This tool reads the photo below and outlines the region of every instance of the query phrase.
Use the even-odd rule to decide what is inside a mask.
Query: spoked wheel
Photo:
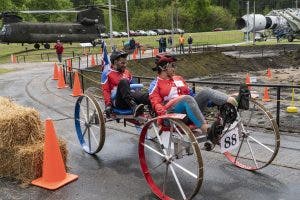
[[[257,170],[265,167],[271,163],[277,155],[280,144],[280,139],[279,130],[275,120],[265,107],[252,99],[251,98],[249,110],[239,110],[239,117],[238,130],[240,145],[230,152],[225,152],[224,154],[232,163],[241,168],[249,170]]]
[[[143,127],[140,137],[139,144],[139,158],[142,171],[148,184],[155,195],[161,199],[192,199],[198,192],[202,184],[203,178],[203,162],[198,144],[191,130],[181,121],[174,119],[167,119],[168,125],[167,131],[160,128],[157,124],[157,118],[154,118]]]
[[[75,108],[75,126],[78,138],[81,145],[84,150],[85,151],[90,154],[95,154],[101,150],[104,144],[105,138],[105,123],[104,118],[98,103],[92,95],[88,94],[84,94],[84,95],[79,97],[76,103]]]

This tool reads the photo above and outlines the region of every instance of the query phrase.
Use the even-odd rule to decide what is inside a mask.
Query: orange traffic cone
[[[264,90],[264,94],[262,100],[263,102],[267,102],[271,100],[270,99],[268,91],[268,87],[265,87]]]
[[[272,78],[272,74],[270,68],[268,68],[267,71],[267,76],[270,80]]]
[[[250,76],[249,73],[247,73],[245,82],[247,85],[251,84]],[[248,86],[248,89],[250,90],[253,88],[250,86]]]
[[[56,63],[54,65],[53,77],[52,80],[58,80],[59,78],[59,76],[58,67]]]
[[[134,51],[132,56],[134,61],[135,60],[137,59],[136,52],[137,51]]]
[[[67,70],[68,72],[72,72],[72,63],[71,59],[67,59]]]
[[[16,56],[13,54],[11,54],[11,63],[17,63]]]
[[[62,157],[57,139],[52,120],[48,118],[45,122],[45,138],[44,151],[43,162],[42,177],[41,177],[30,182],[34,185],[45,188],[50,190],[54,190],[64,185],[79,178],[77,175],[66,173],[65,166]]]
[[[57,88],[60,89],[67,87],[67,85],[65,83],[64,75],[62,67],[60,67],[58,75],[59,75],[58,81],[57,84]]]
[[[153,54],[155,57],[158,53],[158,51],[155,47],[153,50]]]
[[[142,47],[142,55],[144,55],[145,51],[144,47]]]
[[[78,73],[76,70],[74,76],[73,91],[71,95],[75,97],[83,95],[80,82]]]
[[[93,54],[91,57],[91,66],[96,66],[96,64],[95,59]]]

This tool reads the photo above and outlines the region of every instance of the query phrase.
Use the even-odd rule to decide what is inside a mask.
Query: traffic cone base
[[[298,112],[298,108],[293,106],[289,106],[288,108],[287,106],[287,112],[290,113],[297,113]]]
[[[66,177],[62,180],[57,182],[49,182],[45,181],[42,177],[34,180],[30,183],[32,184],[46,189],[52,190],[55,190],[69,183],[78,179],[78,176],[73,174],[66,173]]]
[[[53,124],[52,119],[48,118],[45,122],[45,141],[43,150],[43,160],[42,173],[42,177],[41,177],[30,182],[34,185],[42,187],[48,189],[53,190],[58,188],[68,183],[77,179],[79,177],[76,175],[66,173],[65,165],[62,157],[59,145],[54,128]]]

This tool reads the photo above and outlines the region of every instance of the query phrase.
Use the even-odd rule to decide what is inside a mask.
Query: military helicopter
[[[2,19],[3,25],[2,29],[0,33],[0,39],[2,43],[22,43],[22,45],[25,43],[34,44],[34,48],[39,49],[42,43],[46,49],[50,48],[50,43],[56,42],[58,39],[62,42],[71,44],[74,42],[86,43],[90,42],[92,45],[96,45],[95,39],[101,38],[101,34],[105,31],[103,9],[109,9],[104,5],[88,6],[84,9],[80,10],[48,10],[26,11],[18,11],[21,13],[45,13],[77,13],[77,18],[75,23],[38,23],[24,22],[20,16],[15,12],[2,12],[0,15],[0,19]],[[122,11],[114,7],[113,10]]]

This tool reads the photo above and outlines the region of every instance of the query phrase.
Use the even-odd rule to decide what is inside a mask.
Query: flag
[[[103,65],[102,70],[102,72],[105,71],[109,70],[111,66],[110,59],[109,55],[108,55],[106,43],[103,40],[102,45],[102,67]]]
[[[101,83],[103,84],[105,83],[107,79],[107,75],[109,71],[111,68],[111,64],[109,55],[108,55],[106,43],[103,40],[102,45],[102,66]]]

